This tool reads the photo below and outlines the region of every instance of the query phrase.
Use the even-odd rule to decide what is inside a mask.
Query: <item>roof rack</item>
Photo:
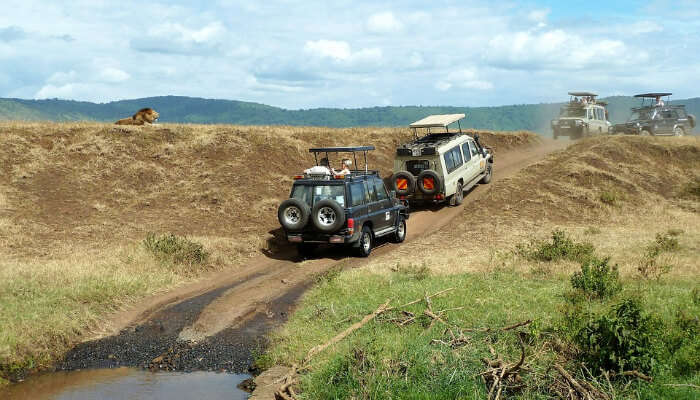
[[[432,115],[426,117],[409,125],[410,128],[427,128],[438,127],[447,128],[447,126],[462,119],[466,116],[463,112],[459,114],[454,114]]]

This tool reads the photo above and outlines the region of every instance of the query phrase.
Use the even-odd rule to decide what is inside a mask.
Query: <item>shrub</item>
[[[694,197],[700,197],[700,179],[696,178],[695,180],[689,182],[685,185],[683,187],[681,191],[681,196]]]
[[[672,267],[670,264],[663,264],[659,262],[658,257],[662,253],[675,251],[679,249],[680,245],[677,237],[683,231],[675,230],[670,230],[665,233],[657,233],[655,240],[651,244],[647,246],[645,253],[637,269],[644,278],[651,278],[658,279],[663,275],[671,271]]]
[[[594,257],[581,264],[581,271],[574,273],[571,278],[571,283],[574,288],[580,290],[590,298],[597,298],[601,299],[611,297],[622,289],[619,280],[619,276],[617,264],[610,266],[609,263],[610,258],[607,257],[601,260]]]
[[[517,245],[516,252],[520,255],[528,259],[538,261],[556,261],[562,259],[584,263],[593,256],[595,249],[590,243],[577,243],[568,237],[564,231],[558,230],[552,231],[552,239],[551,243],[546,241],[533,241],[527,245]]]
[[[616,192],[614,191],[604,191],[599,195],[599,200],[603,203],[609,205],[616,205],[620,199],[621,196]]]
[[[635,299],[627,299],[612,307],[610,311],[595,319],[590,320],[575,336],[575,340],[580,349],[580,356],[591,371],[605,370],[619,372],[634,370],[645,373],[650,373],[657,363],[660,346],[661,324],[659,320],[644,313],[640,302]]]
[[[676,313],[676,317],[673,326],[667,331],[666,340],[669,349],[673,356],[673,372],[677,375],[692,375],[700,370],[700,317],[698,317],[698,308],[692,307],[679,308]]]
[[[179,264],[193,265],[205,263],[209,257],[209,253],[205,250],[202,244],[190,240],[186,238],[177,236],[173,234],[166,234],[159,236],[153,233],[149,233],[143,243],[146,249],[154,255],[158,259]]]

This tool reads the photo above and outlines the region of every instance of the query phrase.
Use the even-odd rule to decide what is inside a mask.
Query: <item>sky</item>
[[[650,91],[671,91],[676,99],[700,96],[700,1],[571,1],[537,0],[520,2],[498,1],[429,1],[331,0],[205,1],[3,0],[3,12],[0,16],[0,96],[33,99],[56,98],[100,102],[163,95],[178,95],[257,102],[290,109],[419,105],[485,106],[564,101],[568,90],[591,90],[603,96],[626,95]]]

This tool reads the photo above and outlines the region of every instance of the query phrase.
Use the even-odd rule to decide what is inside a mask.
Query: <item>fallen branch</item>
[[[611,376],[627,376],[636,378],[644,380],[650,383],[653,379],[653,377],[644,374],[640,372],[635,370],[630,370],[632,371],[625,371],[621,373],[610,372]]]
[[[496,355],[494,350],[490,349],[491,353],[497,359],[491,360],[485,357],[481,359],[488,369],[480,374],[489,391],[486,399],[493,400],[499,400],[504,390],[514,390],[523,388],[522,379],[518,373],[522,368],[525,358],[525,349],[522,341],[519,337],[519,342],[521,350],[521,355],[518,361],[513,364],[507,364]]]
[[[678,387],[687,387],[700,390],[700,386],[695,385],[691,384],[663,384],[663,386]]]
[[[388,311],[400,308],[403,308],[412,305],[433,297],[443,294],[452,290],[454,290],[454,288],[448,288],[428,296],[423,297],[410,302],[400,306],[387,308],[383,311]]]
[[[559,365],[555,363],[553,366],[566,381],[578,392],[581,397],[587,400],[591,400],[592,398],[589,392],[574,379],[564,368]]]
[[[313,348],[308,352],[302,364],[306,364],[314,355],[321,352],[330,346],[338,342],[373,319],[378,315],[388,310],[388,305],[390,302],[389,298],[385,303],[377,308],[373,313],[367,315],[360,321],[352,325],[329,341]]]

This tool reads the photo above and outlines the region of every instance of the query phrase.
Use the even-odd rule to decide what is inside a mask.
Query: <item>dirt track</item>
[[[72,350],[57,367],[66,369],[125,366],[142,366],[156,369],[245,371],[251,363],[254,351],[263,344],[264,334],[284,321],[299,297],[318,275],[332,268],[360,267],[367,260],[354,258],[348,253],[339,254],[321,249],[313,260],[300,260],[292,248],[274,254],[257,256],[241,269],[211,274],[194,283],[164,294],[151,297],[129,310],[118,314],[102,332],[97,332],[93,340],[83,343]],[[478,185],[466,196],[463,206],[434,208],[414,211],[408,221],[406,246],[413,239],[443,226],[460,214],[469,204],[481,200],[488,189],[488,185]],[[548,142],[536,147],[497,154],[495,159],[494,180],[511,175],[549,153],[566,146],[568,142]],[[399,245],[381,242],[372,254],[385,254]]]

